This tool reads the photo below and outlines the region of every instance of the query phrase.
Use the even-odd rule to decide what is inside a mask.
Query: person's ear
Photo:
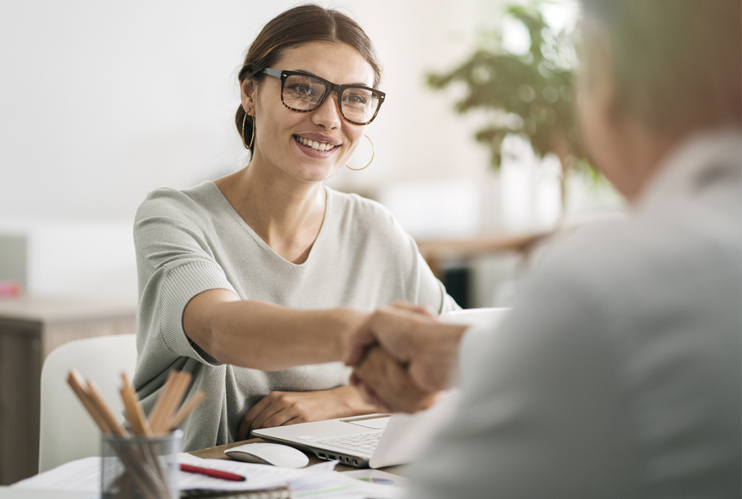
[[[257,88],[258,86],[256,82],[250,78],[245,78],[241,84],[241,100],[243,108],[248,115],[254,116],[257,97]]]

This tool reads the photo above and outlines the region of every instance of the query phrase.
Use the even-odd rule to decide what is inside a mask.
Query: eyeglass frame
[[[270,68],[266,68],[259,72],[281,79],[281,100],[283,105],[288,109],[296,112],[307,113],[312,112],[319,108],[325,101],[332,91],[334,90],[338,96],[338,106],[341,116],[349,123],[360,126],[364,126],[370,124],[376,117],[385,99],[386,94],[380,90],[365,86],[356,84],[346,85],[339,85],[317,76],[306,72],[282,70]],[[293,75],[298,75],[310,77],[318,80],[325,84],[326,90],[324,94],[314,108],[307,110],[296,109],[287,105],[284,100],[284,88],[287,78]],[[347,118],[343,112],[342,107],[341,98],[343,91],[348,88],[359,88],[370,91],[379,97],[378,104],[372,117],[367,121],[363,123],[356,122]]]

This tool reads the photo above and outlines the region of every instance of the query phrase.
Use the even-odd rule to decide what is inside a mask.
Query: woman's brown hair
[[[317,5],[308,4],[295,7],[282,13],[267,23],[249,48],[238,76],[240,84],[248,77],[258,84],[263,78],[262,70],[269,67],[280,58],[285,49],[310,42],[323,41],[344,43],[354,48],[364,57],[374,70],[374,89],[378,86],[381,76],[381,68],[371,41],[360,26],[349,17],[335,10],[327,9]],[[235,122],[239,133],[246,145],[252,141],[253,117],[246,114],[241,104],[236,111]],[[249,149],[254,153],[254,142]]]

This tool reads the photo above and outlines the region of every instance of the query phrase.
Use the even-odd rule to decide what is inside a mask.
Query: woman
[[[191,391],[203,389],[208,397],[184,424],[184,449],[196,449],[245,439],[251,429],[362,414],[374,411],[348,383],[349,371],[341,364],[346,338],[376,307],[402,299],[443,312],[457,307],[420,257],[415,244],[383,206],[357,196],[336,192],[321,184],[348,163],[385,98],[377,88],[381,72],[372,45],[362,29],[345,15],[313,5],[291,8],[268,23],[250,47],[239,75],[241,100],[235,123],[252,158],[248,166],[234,174],[184,190],[161,189],[151,193],[137,211],[135,233],[140,285],[139,360],[134,382],[146,408],[151,408],[171,368],[193,373]]]

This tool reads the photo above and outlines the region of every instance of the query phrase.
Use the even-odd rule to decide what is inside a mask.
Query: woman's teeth
[[[338,147],[328,143],[321,143],[316,141],[310,140],[304,138],[299,136],[295,136],[295,138],[298,142],[315,150],[320,151],[328,151],[336,147]]]

